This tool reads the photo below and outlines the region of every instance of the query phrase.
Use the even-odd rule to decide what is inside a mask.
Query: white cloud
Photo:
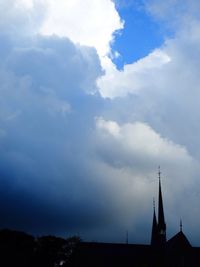
[[[1,30],[8,31],[12,33],[19,34],[19,32],[28,34],[35,33],[39,33],[43,35],[57,35],[57,36],[70,38],[74,43],[78,43],[82,45],[92,46],[96,48],[99,55],[102,56],[106,56],[110,52],[110,45],[114,38],[114,32],[123,28],[123,24],[120,19],[118,12],[116,11],[114,3],[110,0],[87,0],[83,1],[79,0],[41,0],[9,0],[1,3],[0,10],[1,17],[0,26]]]
[[[40,30],[40,34],[50,35],[55,34],[59,36],[66,36],[70,38],[73,42],[95,47],[97,50],[99,55],[104,56],[110,52],[110,44],[114,38],[113,33],[117,30],[122,29],[122,23],[118,14],[116,10],[113,2],[109,0],[95,0],[97,1],[89,0],[82,1],[80,0],[75,0],[71,1],[61,0],[59,2],[54,0],[50,0],[48,3],[48,10],[47,15]]]
[[[146,87],[146,83],[147,84],[152,87],[152,84],[148,84],[154,77],[157,78],[157,72],[161,69],[168,63],[170,62],[170,58],[166,52],[161,50],[157,49],[150,54],[146,57],[137,61],[133,64],[125,65],[123,70],[118,70],[114,64],[113,64],[108,58],[104,64],[106,71],[105,75],[99,78],[98,83],[99,89],[100,87],[100,92],[103,97],[113,98],[118,97],[123,97],[130,93],[136,94],[142,89]]]
[[[182,147],[165,138],[163,138],[157,133],[148,125],[142,122],[128,123],[121,126],[116,123],[118,122],[111,121],[107,121],[102,118],[98,118],[96,122],[97,129],[102,131],[102,138],[112,139],[110,148],[113,146],[119,152],[115,155],[112,148],[110,151],[113,155],[113,161],[115,157],[120,159],[121,164],[127,158],[129,163],[133,160],[142,160],[145,166],[145,162],[159,162],[164,164],[162,165],[174,165],[176,161],[180,164],[191,165],[193,160],[191,156],[188,153],[185,147]],[[108,146],[104,146],[105,149],[109,151]],[[123,150],[123,156],[121,154]],[[133,166],[128,166],[131,168]],[[127,156],[124,154],[127,153]]]
[[[16,0],[15,3],[15,7],[20,7],[21,6],[23,8],[28,9],[32,9],[34,5],[34,4],[33,0]]]

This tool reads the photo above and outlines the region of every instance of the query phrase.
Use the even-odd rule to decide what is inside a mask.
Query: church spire
[[[161,173],[160,168],[159,166],[158,173],[159,183],[158,202],[158,216],[156,219],[155,205],[155,201],[153,201],[153,219],[152,230],[151,241],[151,245],[162,248],[165,245],[166,241],[166,227],[164,215],[163,201],[162,197],[161,180]],[[157,219],[158,217],[158,221]]]
[[[164,215],[163,202],[162,196],[161,181],[161,176],[160,165],[159,168],[158,173],[159,183],[159,187],[158,208],[158,232],[160,243],[160,244],[164,244],[166,241],[166,227]]]
[[[152,228],[151,241],[151,245],[153,246],[157,245],[158,239],[158,228],[156,215],[155,208],[155,199],[153,199],[153,219]]]

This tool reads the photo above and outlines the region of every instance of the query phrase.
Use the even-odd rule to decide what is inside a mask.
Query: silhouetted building
[[[87,242],[82,242],[80,243],[75,255],[73,265],[75,267],[112,267],[116,266],[131,267],[200,267],[200,247],[192,247],[182,230],[182,221],[180,221],[180,230],[177,234],[167,241],[166,236],[166,225],[165,221],[163,203],[160,172],[160,167],[158,174],[159,178],[158,207],[158,220],[156,216],[155,206],[155,202],[154,200],[153,218],[151,238],[151,245],[122,244],[107,243]]]
[[[22,232],[7,230],[0,230],[0,266],[5,267],[15,267],[19,266],[24,267],[56,267],[60,266],[67,267],[114,267],[118,266],[123,267],[200,267],[200,247],[192,247],[182,229],[182,221],[180,221],[180,231],[168,241],[166,238],[166,227],[163,204],[160,171],[158,173],[159,178],[158,191],[158,212],[156,215],[155,204],[155,200],[153,207],[153,217],[151,237],[151,243],[148,245],[128,244],[128,234],[127,232],[126,244],[101,243],[93,242],[80,242],[79,237],[73,237],[66,239],[50,236],[45,236],[37,238]]]

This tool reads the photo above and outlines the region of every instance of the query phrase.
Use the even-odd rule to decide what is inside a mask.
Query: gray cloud
[[[1,164],[0,168],[2,189],[1,204],[4,220],[4,226],[11,224],[27,228],[31,227],[36,231],[43,231],[50,217],[53,225],[77,225],[76,217],[82,216],[80,206],[82,201],[87,195],[87,179],[88,172],[87,168],[86,151],[94,116],[101,105],[100,97],[88,95],[86,91],[95,91],[95,78],[102,73],[95,50],[85,47],[74,46],[69,40],[55,37],[48,38],[36,37],[31,47],[16,47],[11,42],[11,48],[2,65],[0,72],[1,87],[0,91],[1,99],[0,117],[1,123],[1,137],[0,144]],[[89,209],[89,203],[86,199],[85,206]],[[12,220],[18,212],[18,219]],[[88,221],[89,214],[84,220]],[[26,215],[29,209],[29,216]]]
[[[199,12],[198,12],[200,5],[198,1],[194,0],[187,0],[183,1],[177,0],[168,0],[164,2],[162,2],[158,0],[149,0],[144,3],[144,5],[147,10],[154,18],[159,20],[165,23],[168,27],[173,28],[173,31],[177,32],[177,30],[182,30],[180,29],[184,26],[188,27],[187,26],[186,24],[190,24],[194,22],[195,20],[199,20]]]

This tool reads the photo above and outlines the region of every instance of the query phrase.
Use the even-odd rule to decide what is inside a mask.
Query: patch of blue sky
[[[158,48],[164,43],[165,39],[170,33],[159,23],[146,12],[144,8],[133,5],[122,6],[118,5],[117,8],[121,18],[125,23],[124,28],[121,32],[116,34],[115,40],[112,45],[112,51],[117,51],[119,54],[119,56],[112,59],[118,69],[122,69],[125,64],[129,64],[134,62],[146,56],[156,48]]]

